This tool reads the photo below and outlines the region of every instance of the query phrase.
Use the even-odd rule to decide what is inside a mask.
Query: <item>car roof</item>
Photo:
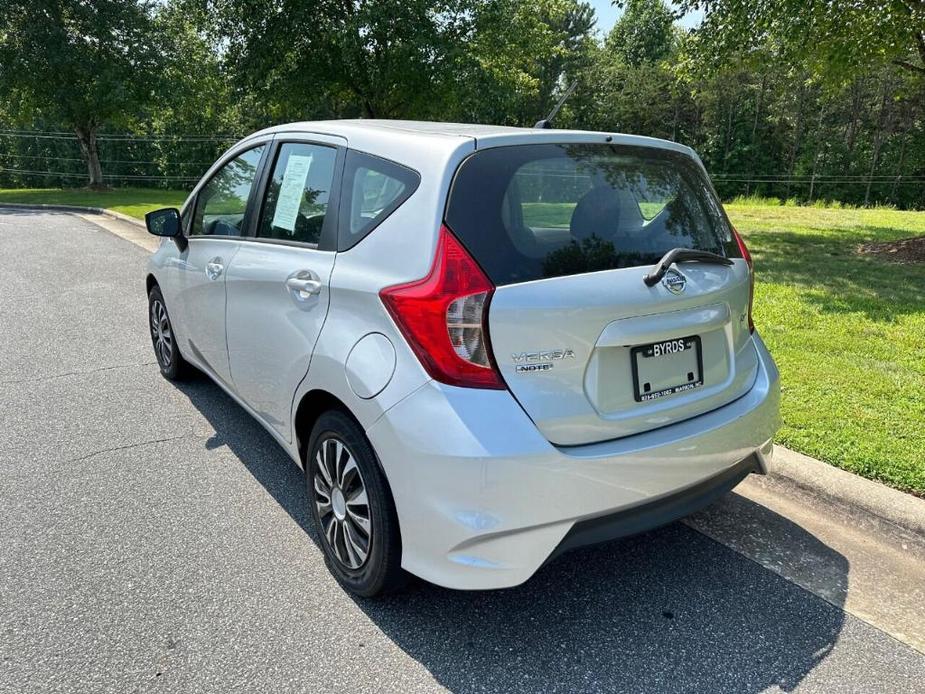
[[[441,150],[445,156],[462,148],[471,150],[499,146],[547,143],[608,143],[668,149],[691,156],[699,162],[697,155],[688,147],[672,141],[636,135],[578,130],[529,128],[480,124],[470,124],[424,121],[372,119],[346,119],[336,120],[297,122],[275,126],[255,133],[251,137],[270,134],[303,133],[317,133],[345,138],[349,147],[388,157],[388,152],[403,151],[410,155],[414,152]]]

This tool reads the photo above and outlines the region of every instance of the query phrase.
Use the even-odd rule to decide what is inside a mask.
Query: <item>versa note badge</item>
[[[553,361],[574,358],[574,353],[572,349],[565,348],[542,351],[530,352],[524,352],[516,354],[512,354],[512,359],[515,363],[515,371],[518,373],[526,373],[548,371],[554,367]]]
[[[678,295],[684,292],[686,285],[686,277],[674,269],[669,269],[665,274],[662,280],[662,283],[665,288],[673,294]]]

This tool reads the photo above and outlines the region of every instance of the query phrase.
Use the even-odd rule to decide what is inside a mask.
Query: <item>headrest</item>
[[[612,239],[619,228],[623,203],[623,196],[616,190],[610,186],[600,186],[590,190],[578,202],[573,212],[570,223],[570,230],[573,237],[579,241],[595,235],[603,239]]]

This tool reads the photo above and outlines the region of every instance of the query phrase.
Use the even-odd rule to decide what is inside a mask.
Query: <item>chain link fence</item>
[[[210,136],[171,135],[145,136],[122,134],[99,134],[98,144],[104,181],[114,187],[134,186],[188,190],[224,150],[240,137],[233,134]],[[739,196],[775,197],[784,200],[794,199],[802,203],[831,200],[857,204],[867,199],[873,204],[885,204],[914,209],[925,209],[925,175],[754,175],[747,173],[723,172],[710,174],[722,199],[729,200]],[[0,128],[0,188],[64,188],[81,187],[87,183],[87,172],[74,134],[60,131],[29,131]]]
[[[191,187],[223,151],[239,138],[233,134],[207,137],[179,135],[147,136],[99,134],[98,147],[104,179],[107,184],[114,186],[137,186],[181,189]],[[79,187],[87,184],[88,174],[75,135],[68,132],[0,130],[0,188]]]

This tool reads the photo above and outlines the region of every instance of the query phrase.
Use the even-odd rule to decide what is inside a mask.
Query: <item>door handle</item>
[[[223,272],[224,268],[220,258],[214,258],[206,264],[206,274],[210,280],[215,280],[219,278]]]
[[[286,286],[301,299],[306,299],[313,295],[319,294],[322,288],[322,284],[320,280],[303,276],[301,272],[298,276],[291,277],[286,280]]]

